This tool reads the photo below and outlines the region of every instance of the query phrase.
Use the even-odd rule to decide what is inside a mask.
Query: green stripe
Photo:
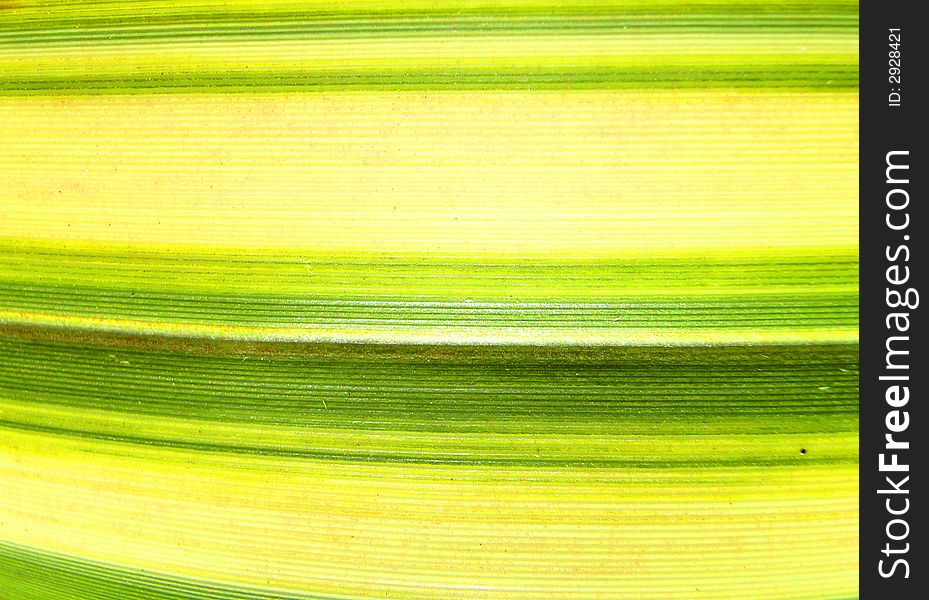
[[[555,4],[544,2],[438,4],[427,11],[423,3],[392,3],[379,10],[336,5],[330,10],[299,9],[299,4],[260,9],[216,5],[212,11],[198,3],[170,2],[154,7],[129,3],[32,7],[0,13],[0,58],[16,57],[0,80],[0,94],[85,94],[155,92],[208,92],[323,90],[521,90],[721,87],[779,89],[855,89],[858,84],[857,51],[857,7],[852,3],[715,3],[703,2]],[[557,56],[516,57],[505,48],[493,53],[495,43],[546,40],[569,34],[585,41],[632,39],[645,55],[631,62],[623,60],[626,51],[592,51],[565,63]],[[79,62],[84,52],[118,51],[128,57],[139,52],[164,52],[165,46],[192,50],[188,60],[163,59],[143,66],[111,57],[87,64]],[[478,56],[450,56],[428,65],[410,66],[410,59],[421,60],[446,43],[480,36],[493,60]],[[353,61],[350,52],[341,63],[331,44],[353,43],[358,46],[389,41],[400,54],[385,54],[382,63],[373,66]],[[321,44],[318,51],[306,46],[287,57],[306,65],[262,64],[261,44]],[[197,52],[211,46],[224,49],[224,58],[217,67],[215,54],[201,66]],[[56,56],[54,67],[30,61]],[[312,57],[322,52],[327,63],[313,64]],[[417,49],[416,42],[431,41],[428,49]],[[666,48],[668,36],[678,45]]]
[[[808,18],[841,16],[858,19],[858,2],[853,0],[795,0],[743,2],[696,0],[622,0],[591,2],[566,2],[562,0],[532,0],[512,2],[466,2],[445,1],[412,3],[386,2],[359,6],[350,2],[333,2],[323,6],[301,6],[300,2],[283,3],[252,3],[241,7],[217,2],[176,1],[160,2],[156,7],[150,2],[111,2],[87,0],[70,0],[66,2],[18,2],[0,14],[0,29],[14,29],[87,26],[145,24],[248,22],[297,19],[310,17],[318,19],[347,18],[385,19],[400,18],[447,18],[450,14],[457,18],[479,18],[564,15],[574,18],[597,16],[605,17],[646,18],[651,15],[673,15],[677,17],[712,18],[721,15],[734,18],[758,16]]]
[[[573,16],[556,15],[517,17],[493,15],[463,16],[359,18],[338,19],[294,17],[290,20],[266,20],[221,22],[199,21],[160,24],[115,22],[80,28],[68,27],[57,28],[49,24],[42,28],[0,29],[0,53],[28,43],[31,48],[57,47],[64,48],[84,42],[147,42],[163,40],[232,41],[245,36],[251,39],[290,37],[305,38],[392,38],[414,36],[445,36],[535,34],[553,35],[562,34],[605,35],[647,33],[653,34],[676,33],[726,34],[747,33],[763,35],[775,33],[810,34],[843,32],[850,35],[858,30],[857,15],[746,15],[712,14],[695,17],[674,15],[663,16],[645,15]]]
[[[522,260],[476,264],[462,260],[358,259],[306,259],[296,256],[264,254],[173,255],[169,253],[73,251],[25,247],[18,253],[0,248],[0,309],[70,316],[278,328],[321,325],[354,327],[379,326],[415,327],[448,324],[479,327],[595,328],[610,329],[714,329],[762,327],[772,329],[856,328],[858,322],[857,257],[844,254],[728,258],[553,262]]]
[[[673,432],[703,421],[705,433],[723,433],[728,418],[748,417],[744,432],[812,432],[827,427],[842,431],[857,408],[857,345],[678,347],[611,347],[570,350],[561,348],[475,346],[471,347],[267,344],[228,343],[215,353],[205,354],[181,338],[168,339],[171,348],[133,348],[121,337],[99,336],[116,346],[0,338],[0,388],[6,397],[24,401],[143,414],[289,426],[393,428],[432,431],[568,432],[574,431],[639,433],[668,428]],[[820,422],[815,416],[838,417],[838,422]]]
[[[637,467],[827,464],[855,459],[843,440],[857,433],[857,345],[837,345],[664,348],[588,348],[394,346],[221,343],[216,345],[163,337],[156,345],[141,338],[99,335],[92,341],[42,341],[26,330],[0,340],[0,414],[3,426],[58,434],[186,449],[336,460],[496,465]],[[243,441],[232,433],[213,442],[190,440],[169,429],[135,431],[130,422],[142,423],[152,416],[219,431],[228,425],[269,426],[297,433],[262,443]],[[123,416],[109,425],[88,421],[42,423],[30,410],[36,407],[52,407],[79,414],[82,409]],[[692,439],[693,450],[645,457],[634,446],[659,442],[663,436]],[[347,431],[335,441],[312,432]],[[365,430],[380,441],[368,450]]]
[[[373,91],[484,90],[493,89],[513,91],[592,89],[666,88],[681,89],[699,88],[841,90],[855,89],[858,85],[858,65],[848,60],[824,60],[798,55],[795,62],[773,66],[747,63],[738,65],[662,67],[635,66],[611,68],[583,67],[565,69],[540,66],[530,68],[458,69],[415,70],[398,67],[375,72],[347,69],[331,71],[286,71],[201,73],[152,71],[141,76],[106,77],[102,75],[77,72],[66,76],[52,77],[39,72],[32,76],[6,77],[0,81],[0,95],[64,95],[180,93],[215,93],[368,90]]]
[[[356,296],[372,299],[413,298],[435,301],[469,299],[491,302],[512,296],[517,290],[522,300],[581,300],[617,298],[647,294],[686,295],[710,291],[720,294],[751,290],[783,293],[829,289],[858,290],[858,264],[857,253],[795,249],[743,254],[638,258],[625,260],[488,258],[476,260],[440,257],[334,257],[268,250],[259,252],[213,251],[127,250],[117,245],[96,250],[78,245],[40,245],[0,240],[0,282],[21,285],[39,285],[53,281],[64,289],[93,280],[94,284],[114,290],[147,290],[164,292],[213,293],[225,290],[232,293],[261,296],[275,294],[289,297]]]
[[[0,587],[6,600],[99,600],[103,598],[118,598],[122,600],[188,600],[209,599],[248,600],[336,600],[336,597],[273,591],[192,579],[178,576],[116,566],[0,541]]]
[[[632,295],[621,301],[589,303],[453,302],[311,298],[297,299],[224,295],[176,295],[88,286],[57,287],[51,286],[0,286],[0,307],[9,310],[70,316],[218,326],[265,327],[269,331],[317,326],[331,326],[353,328],[373,326],[410,328],[449,325],[488,328],[527,328],[562,329],[580,327],[609,330],[728,329],[762,328],[782,331],[856,328],[858,323],[858,296],[853,292],[797,295],[783,294],[637,298]]]

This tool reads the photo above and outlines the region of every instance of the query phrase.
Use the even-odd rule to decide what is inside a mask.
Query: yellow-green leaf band
[[[21,600],[90,600],[451,598],[838,599],[858,597],[858,462],[858,84],[857,3],[844,0],[349,0],[170,0],[118,1],[0,0],[0,597]]]

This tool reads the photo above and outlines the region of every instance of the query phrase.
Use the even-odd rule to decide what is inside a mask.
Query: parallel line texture
[[[19,600],[683,599],[835,600],[857,598],[858,496],[858,6],[848,0],[0,0],[0,597]]]

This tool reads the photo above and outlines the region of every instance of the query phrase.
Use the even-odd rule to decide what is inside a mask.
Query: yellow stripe
[[[420,253],[480,256],[643,256],[715,249],[855,247],[857,235],[857,159],[857,93],[784,94],[717,90],[689,92],[401,93],[147,97],[0,98],[0,212],[0,237],[64,241],[279,249],[323,253]]]
[[[639,598],[679,598],[702,594],[712,598],[850,596],[857,592],[857,470],[853,465],[682,470],[614,469],[589,470],[469,468],[373,465],[199,454],[9,432],[0,457],[0,479],[18,482],[0,495],[0,539],[123,565],[248,585],[401,598],[434,597],[438,588],[448,598],[529,598],[557,591],[607,598],[623,593]],[[56,518],[66,506],[67,520]]]

